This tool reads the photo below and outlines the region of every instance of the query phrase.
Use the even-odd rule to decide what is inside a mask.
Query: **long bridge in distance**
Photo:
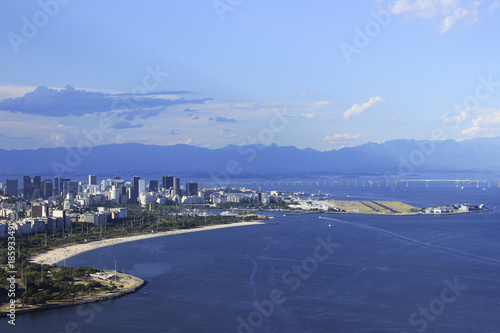
[[[263,180],[257,181],[228,180],[199,182],[200,186],[207,187],[212,187],[231,186],[238,187],[253,186],[304,186],[315,187],[313,186],[350,187],[409,187],[413,185],[421,184],[429,188],[434,183],[450,183],[456,187],[460,188],[465,186],[469,187],[486,188],[491,188],[495,187],[500,188],[500,180],[454,179],[384,179],[382,180],[378,179],[370,180],[366,179],[362,180],[352,179],[350,180],[293,180],[267,181]]]

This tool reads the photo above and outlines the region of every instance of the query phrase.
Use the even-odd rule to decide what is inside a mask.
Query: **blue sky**
[[[395,139],[433,139],[436,131],[445,133],[439,137],[459,140],[500,135],[500,1],[420,0],[301,1],[293,0],[79,1],[78,0],[0,1],[0,149],[28,149],[77,146],[90,133],[99,133],[96,144],[134,142],[163,145],[182,143],[211,148],[257,143],[325,150]]]

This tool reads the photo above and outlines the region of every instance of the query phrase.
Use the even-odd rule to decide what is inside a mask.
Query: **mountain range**
[[[283,177],[301,174],[383,174],[398,175],[404,178],[424,173],[461,173],[465,172],[500,173],[500,137],[475,139],[463,141],[448,140],[442,141],[394,140],[383,143],[368,143],[358,146],[326,151],[320,151],[308,148],[304,149],[289,146],[263,145],[237,146],[231,145],[217,149],[211,149],[181,144],[168,146],[148,145],[135,143],[113,144],[81,149],[75,148],[42,148],[34,150],[0,150],[0,174],[5,175],[37,174],[48,175],[95,174],[128,174],[137,173],[184,174],[189,173],[201,176],[220,179],[272,174],[279,175]]]

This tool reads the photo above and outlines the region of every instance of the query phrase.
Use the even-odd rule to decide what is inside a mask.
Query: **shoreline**
[[[75,300],[69,301],[70,300],[55,301],[46,304],[33,306],[28,306],[25,308],[16,306],[15,311],[15,316],[35,312],[61,308],[99,302],[107,301],[129,295],[136,292],[144,286],[145,286],[147,282],[140,278],[124,273],[118,272],[117,276],[122,279],[125,277],[136,282],[133,285],[123,290],[112,292],[101,292],[97,295],[86,299]],[[0,317],[9,317],[9,311],[0,311]]]
[[[239,222],[228,224],[215,225],[185,229],[179,229],[149,234],[137,235],[112,238],[80,244],[67,245],[62,247],[48,250],[48,251],[36,254],[28,260],[35,263],[52,265],[64,260],[85,252],[100,248],[118,244],[152,238],[202,231],[213,230],[232,227],[266,224],[264,222],[257,220],[256,221],[246,222]]]
[[[96,249],[123,243],[152,238],[187,233],[226,228],[231,227],[265,224],[267,223],[259,219],[254,221],[240,222],[226,224],[222,224],[191,228],[187,229],[179,229],[167,231],[157,232],[150,234],[135,235],[111,238],[85,243],[73,244],[57,248],[51,249],[42,253],[38,253],[28,259],[29,261],[37,263],[52,265],[79,254]],[[434,215],[451,215],[486,212],[491,211],[491,209],[480,211],[439,213],[424,213],[417,211],[408,212],[399,214],[391,214],[371,212],[353,212],[349,211],[341,212],[337,212],[297,210],[290,210],[282,209],[281,212],[285,213],[284,216],[290,216],[297,215],[329,213],[334,214],[348,214],[371,215],[399,216]]]

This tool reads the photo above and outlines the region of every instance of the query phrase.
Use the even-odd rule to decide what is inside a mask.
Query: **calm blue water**
[[[405,187],[401,185],[393,191],[384,187],[341,187],[314,183],[290,188],[295,191],[331,193],[332,198],[375,199],[400,200],[420,207],[465,202],[486,204],[494,210],[488,213],[448,216],[415,216],[411,217],[320,214],[279,217],[271,224],[232,228],[158,238],[118,245],[85,253],[66,261],[66,265],[88,265],[99,268],[113,269],[116,257],[119,270],[145,279],[149,283],[137,293],[119,299],[78,308],[74,307],[18,316],[15,328],[8,327],[5,319],[0,320],[1,332],[303,332],[500,332],[500,188],[468,184],[463,190],[454,183],[447,183]]]

